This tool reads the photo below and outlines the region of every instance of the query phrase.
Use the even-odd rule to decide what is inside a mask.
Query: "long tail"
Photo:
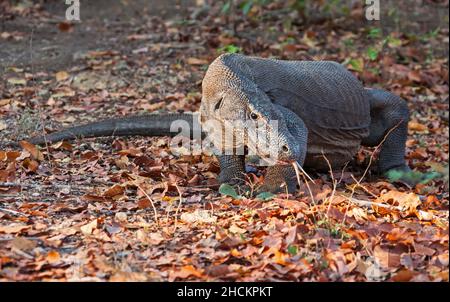
[[[36,145],[41,145],[45,143],[52,143],[64,140],[69,140],[85,138],[115,136],[131,136],[135,135],[148,136],[174,136],[180,133],[178,127],[173,127],[178,124],[172,124],[176,121],[181,121],[185,127],[189,127],[189,132],[184,134],[194,137],[195,131],[200,131],[196,120],[197,116],[194,114],[184,113],[186,114],[170,113],[165,114],[153,114],[110,119],[69,128],[43,136],[34,137],[26,141]],[[171,132],[171,125],[173,128]]]

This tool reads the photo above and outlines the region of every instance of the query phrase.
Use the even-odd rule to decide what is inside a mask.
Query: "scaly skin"
[[[268,126],[267,131],[271,136],[268,148],[283,163],[296,161],[301,165],[321,170],[328,170],[328,166],[323,156],[327,158],[334,168],[339,168],[352,159],[361,145],[376,146],[383,141],[378,164],[380,172],[385,173],[393,169],[408,170],[404,157],[409,112],[406,103],[398,97],[386,91],[365,89],[359,81],[339,63],[325,61],[286,61],[245,56],[237,54],[224,54],[212,62],[207,71],[202,84],[202,100],[200,109],[201,123],[212,119],[223,125],[227,122],[245,122],[253,120]],[[192,126],[192,115],[165,114],[109,120],[71,128],[46,136],[46,142],[52,142],[66,139],[118,135],[142,135],[153,136],[174,135],[169,130],[171,122],[177,119],[187,120]],[[289,164],[277,164],[268,168],[264,183],[259,190],[276,192],[288,190],[292,193],[295,189],[295,172]],[[241,183],[244,178],[245,166],[245,155],[222,155],[218,157],[221,169],[218,181],[226,183]],[[45,141],[42,136],[29,140],[33,143],[41,145]],[[255,134],[247,133],[245,144],[256,139]],[[278,121],[278,133],[269,123],[274,120]],[[238,132],[235,137],[244,135]],[[232,144],[226,148],[233,148]]]

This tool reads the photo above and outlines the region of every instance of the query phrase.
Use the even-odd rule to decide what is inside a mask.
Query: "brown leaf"
[[[109,281],[114,282],[143,282],[148,280],[147,276],[145,274],[136,272],[125,272],[121,271],[116,273],[110,277]]]
[[[92,234],[93,230],[97,228],[98,222],[97,224],[97,219],[95,219],[89,223],[86,224],[80,227],[80,229],[83,234],[88,235]]]
[[[121,185],[117,184],[114,185],[108,189],[103,193],[103,196],[110,198],[114,197],[118,195],[122,195],[124,193],[124,189]]]
[[[295,200],[283,199],[278,198],[274,198],[274,202],[275,200],[280,206],[284,208],[289,209],[295,212],[299,212],[299,211],[308,209],[309,207],[306,203],[299,201]]]
[[[59,82],[66,80],[71,76],[65,71],[60,71],[55,74],[56,81],[57,80]]]
[[[382,194],[377,200],[377,202],[384,203],[388,203],[399,207],[401,211],[407,215],[416,213],[416,209],[421,203],[420,199],[418,195],[414,193],[408,193],[392,190],[386,193]]]
[[[387,268],[398,267],[400,264],[400,255],[396,253],[392,253],[391,249],[389,248],[390,247],[377,245],[374,249],[373,252],[374,256],[382,267]]]
[[[44,158],[43,154],[40,151],[36,146],[26,141],[20,141],[19,143],[23,149],[24,149],[30,153],[33,158],[39,161],[42,161]]]
[[[146,197],[142,198],[141,197],[138,201],[138,206],[140,209],[144,209],[150,207],[151,205],[151,204],[150,200]]]
[[[205,273],[210,276],[217,277],[222,277],[226,275],[230,272],[228,265],[221,264],[221,265],[208,266],[205,270]]]
[[[413,70],[409,72],[408,73],[408,77],[411,81],[418,82],[418,83],[422,82],[422,80],[421,73],[417,70]]]
[[[73,147],[72,146],[69,142],[65,141],[61,141],[52,145],[53,148],[58,150],[61,149],[69,151],[72,151]]]
[[[289,257],[289,255],[281,252],[279,250],[275,250],[273,260],[276,263],[282,265],[286,265],[288,264],[287,260]]]
[[[12,234],[19,233],[30,228],[31,228],[31,226],[20,224],[10,224],[12,225],[0,226],[0,233]]]
[[[91,194],[86,194],[82,196],[82,199],[86,201],[97,202],[103,202],[109,200],[106,197],[102,196],[95,195]]]
[[[229,230],[230,232],[236,234],[243,234],[247,232],[247,230],[241,228],[234,224],[229,228]]]
[[[407,269],[403,269],[398,272],[392,277],[392,280],[396,282],[407,282],[411,280],[417,273]]]
[[[21,152],[19,151],[10,151],[6,152],[7,161],[13,161],[18,158],[21,154]]]
[[[60,22],[58,25],[58,29],[62,32],[71,32],[73,30],[73,26],[75,26],[71,23],[67,22]]]
[[[10,103],[11,101],[11,99],[0,99],[0,107],[3,106],[4,106]]]
[[[415,243],[414,246],[415,252],[424,255],[431,256],[435,254],[436,252],[435,250],[425,246],[421,244]]]
[[[36,241],[30,240],[26,238],[22,237],[17,237],[13,239],[11,243],[12,247],[16,248],[16,249],[24,251],[28,251],[34,249],[37,245]]]
[[[31,172],[36,172],[39,166],[39,163],[36,161],[29,158],[25,158],[23,162],[23,166]]]
[[[172,281],[173,281],[178,278],[181,279],[185,279],[191,276],[193,276],[199,278],[203,276],[202,272],[196,269],[194,266],[190,265],[185,265],[187,266],[183,266],[180,270],[176,271],[171,271],[169,274],[169,280]]]

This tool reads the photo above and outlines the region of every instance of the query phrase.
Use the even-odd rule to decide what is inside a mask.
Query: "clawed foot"
[[[268,181],[266,180],[259,188],[258,186],[256,193],[258,194],[264,192],[268,192],[276,194],[277,193],[288,193],[292,194],[296,192],[298,185],[298,184],[295,180],[285,181],[280,182],[279,180],[277,181]]]
[[[245,181],[245,174],[244,174],[239,177],[230,177],[221,173],[220,172],[218,179],[219,183],[222,184],[227,184],[233,187],[238,194],[241,195],[247,195],[247,193],[251,191],[251,188],[248,182]]]

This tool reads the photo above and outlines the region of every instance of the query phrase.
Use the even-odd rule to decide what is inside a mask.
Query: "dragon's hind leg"
[[[362,141],[362,145],[369,146],[377,146],[381,144],[378,164],[379,172],[385,174],[389,171],[394,170],[408,171],[410,170],[405,161],[405,146],[407,138],[407,131],[409,116],[409,112],[408,107],[405,101],[399,97],[387,91],[375,89],[366,89],[367,93],[370,100],[371,120],[369,136]]]

